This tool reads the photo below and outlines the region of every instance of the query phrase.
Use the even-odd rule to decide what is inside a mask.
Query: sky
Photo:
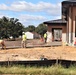
[[[58,19],[62,18],[61,17],[61,2],[65,0],[1,0],[0,3],[0,18],[4,17],[3,16],[11,18],[15,18],[19,19],[19,23],[20,22],[26,27],[30,25],[38,26],[40,24],[46,21]]]

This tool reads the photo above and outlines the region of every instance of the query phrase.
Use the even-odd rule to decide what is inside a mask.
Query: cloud
[[[60,7],[61,7],[59,3],[58,4],[54,4],[46,2],[40,2],[36,4],[30,2],[22,1],[17,1],[19,2],[14,2],[8,6],[9,5],[4,4],[0,4],[0,10],[6,10],[15,11],[19,11],[23,12],[21,11],[30,12],[44,12],[52,15],[56,15],[60,14]]]
[[[0,4],[0,10],[8,10],[10,8],[5,4]]]
[[[33,24],[34,25],[38,25],[38,23],[41,23],[47,19],[46,17],[37,15],[32,15],[27,14],[23,15],[20,15],[19,18],[22,23],[30,25]]]
[[[3,15],[7,16],[10,15],[10,17],[13,16],[14,18],[18,18],[22,24],[26,25],[24,26],[31,25],[32,24],[37,26],[39,24],[47,20],[51,19],[51,16],[53,20],[54,19],[59,18],[61,14],[60,15],[61,11],[61,3],[54,4],[47,2],[45,2],[41,1],[35,4],[30,2],[22,1],[18,1],[18,0],[14,2],[9,4],[8,5],[3,3],[4,4],[0,4],[0,10],[3,11],[1,10],[6,11],[7,11],[4,15],[0,13],[0,16],[5,16]],[[12,12],[12,15],[11,14]]]
[[[21,17],[23,21],[23,19],[28,20],[45,20],[46,18],[42,16],[36,15],[31,15],[25,14],[27,15],[20,15],[20,19]]]
[[[47,14],[48,13],[53,16],[59,16],[61,12],[61,4],[59,3],[55,5],[54,5],[50,8],[47,10]],[[50,10],[49,11],[49,9],[50,9]]]

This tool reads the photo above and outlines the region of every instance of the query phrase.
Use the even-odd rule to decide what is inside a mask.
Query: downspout
[[[73,5],[72,3],[71,10],[71,43],[73,43]]]
[[[76,37],[76,15],[75,17],[75,39]]]
[[[67,17],[67,43],[69,43],[69,9],[68,7],[68,12],[66,13],[68,13],[66,17]]]

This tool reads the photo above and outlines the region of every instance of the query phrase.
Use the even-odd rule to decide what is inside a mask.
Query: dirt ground
[[[0,61],[9,61],[7,60],[12,61],[25,61],[29,60],[27,61],[32,60],[30,61],[37,60],[41,60],[41,58],[45,58],[49,60],[54,59],[60,59],[71,60],[75,60],[76,62],[76,47],[64,46],[65,47],[61,46],[49,47],[38,47],[28,48],[30,47],[26,48],[21,48],[21,40],[16,40],[18,41],[5,41],[5,42],[7,49],[5,50],[1,50],[1,44],[0,47]],[[27,45],[27,46],[34,45],[41,45],[45,43],[40,40],[28,40]]]
[[[21,61],[32,60],[30,61],[35,60],[41,60],[41,57],[48,59],[48,60],[53,59],[60,59],[71,60],[75,60],[76,62],[76,47],[64,46],[65,47],[61,46],[57,46],[59,47],[42,47],[28,48],[20,48],[12,49],[0,50],[0,61],[9,61],[7,60],[12,61],[16,61],[20,60]]]

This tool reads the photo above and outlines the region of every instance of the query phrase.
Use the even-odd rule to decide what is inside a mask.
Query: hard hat
[[[22,32],[22,34],[25,34],[25,32]]]
[[[24,33],[23,31],[22,33]]]

